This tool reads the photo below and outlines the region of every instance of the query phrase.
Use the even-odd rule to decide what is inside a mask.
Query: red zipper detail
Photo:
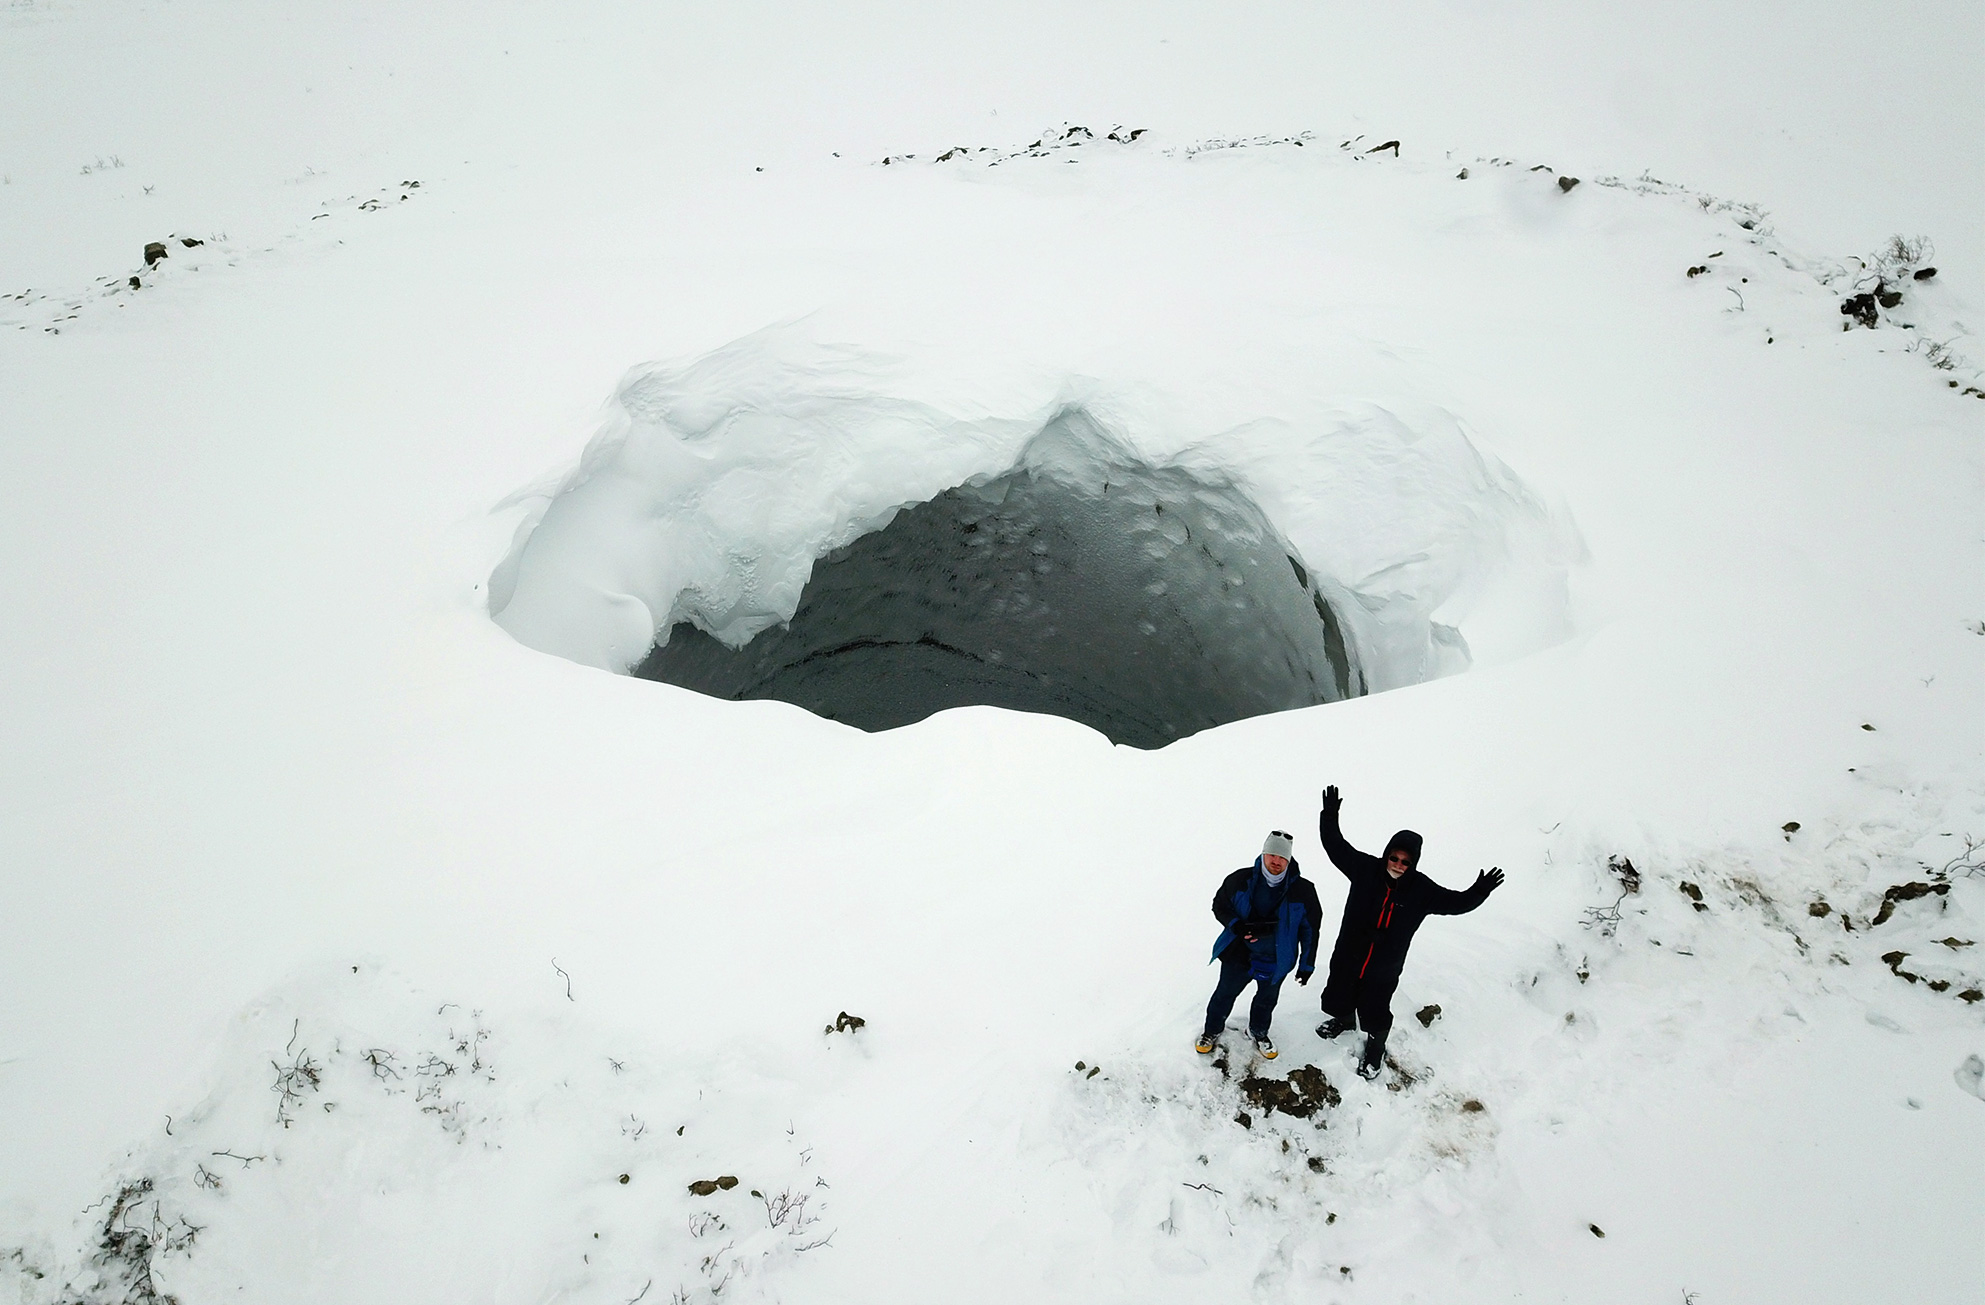
[[[1382,929],[1388,927],[1390,915],[1392,911],[1391,900],[1391,890],[1388,886],[1375,928]],[[1368,954],[1360,969],[1359,976],[1362,980],[1375,952],[1376,938],[1368,948]]]

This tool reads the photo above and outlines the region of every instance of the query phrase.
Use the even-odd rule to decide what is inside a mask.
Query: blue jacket
[[[1297,862],[1290,860],[1281,903],[1274,914],[1275,936],[1274,982],[1280,983],[1293,969],[1309,974],[1315,968],[1321,910],[1314,886],[1301,876]],[[1254,863],[1227,876],[1213,898],[1212,911],[1223,927],[1214,945],[1211,959],[1218,959],[1239,936],[1243,924],[1251,920],[1265,927],[1269,916],[1260,910],[1250,914],[1250,906],[1267,886],[1259,856]]]

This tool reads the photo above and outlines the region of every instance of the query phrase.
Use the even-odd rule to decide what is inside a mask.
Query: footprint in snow
[[[1975,1097],[1985,1100],[1985,1061],[1977,1053],[1967,1057],[1954,1072],[1954,1078],[1960,1088]]]

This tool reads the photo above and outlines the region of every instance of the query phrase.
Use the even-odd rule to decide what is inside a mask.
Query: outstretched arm
[[[1325,851],[1334,865],[1348,878],[1355,880],[1361,873],[1367,873],[1377,865],[1376,859],[1353,848],[1343,836],[1340,826],[1341,795],[1334,784],[1323,789],[1319,828],[1320,840]]]
[[[1493,891],[1504,882],[1504,874],[1499,868],[1493,867],[1479,873],[1476,881],[1467,890],[1455,891],[1427,881],[1431,890],[1426,910],[1428,914],[1458,915],[1472,911],[1482,904]]]

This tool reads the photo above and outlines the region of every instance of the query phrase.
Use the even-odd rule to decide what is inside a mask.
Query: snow
[[[1979,1299],[1982,1001],[1985,786],[1977,308],[1985,289],[1974,8],[1722,5],[1615,14],[1549,1],[1473,13],[1446,6],[631,8],[118,5],[48,1],[0,11],[0,476],[13,492],[0,542],[0,865],[0,1301],[138,1300],[101,1235],[125,1183],[157,1289],[181,1298],[550,1300],[798,1299],[1739,1300]],[[905,506],[1010,467],[1070,401],[1147,460],[1229,479],[1355,608],[1362,639],[1456,625],[1472,668],[1137,751],[1061,718],[970,706],[883,734],[614,674],[698,581],[712,626],[776,623],[817,556]],[[1399,991],[1395,1074],[1368,1086],[1311,1033],[1312,990],[1284,991],[1275,1076],[1314,1064],[1341,1096],[1317,1121],[1263,1112],[1189,1049],[1208,990],[1211,888],[1279,826],[1332,908],[1341,893],[1308,832],[1318,788],[1337,782],[1360,847],[1411,824],[1442,883],[1498,863],[1510,881],[1479,913],[1425,928]],[[1931,236],[1938,272],[1864,330],[1839,313],[1893,234]],[[1146,129],[1135,140],[1027,149],[1064,123]],[[722,589],[739,543],[775,567],[755,596]],[[453,1066],[423,1098],[364,1058]],[[288,1112],[277,1090],[302,1051],[321,1076]],[[652,510],[692,487],[731,511]],[[752,1191],[810,1195],[784,1223]]]
[[[139,1161],[146,1174],[88,1213],[98,1228],[135,1229],[144,1244],[94,1265],[78,1286],[86,1296],[142,1297],[144,1286],[191,1300],[233,1293],[245,1282],[280,1284],[287,1299],[335,1301],[367,1293],[494,1298],[556,1266],[540,1288],[555,1295],[609,1287],[629,1297],[664,1275],[737,1290],[829,1244],[831,1189],[805,1142],[783,1121],[800,1084],[738,1056],[721,1095],[704,1091],[701,1068],[669,1061],[633,1038],[539,1018],[495,1029],[482,1011],[436,1000],[376,966],[354,965],[346,973],[311,973],[252,1002],[225,1030],[213,1087],[174,1116]],[[672,1178],[685,1165],[716,1183],[742,1168],[758,1187],[732,1180],[701,1196]],[[542,1198],[555,1194],[563,1214],[548,1220]]]

